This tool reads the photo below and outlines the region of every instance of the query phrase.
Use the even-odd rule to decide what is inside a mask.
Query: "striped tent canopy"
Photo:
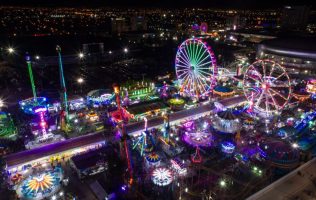
[[[227,109],[229,110],[225,110],[217,113],[218,117],[222,118],[220,119],[229,120],[233,120],[237,119],[237,116],[231,111],[233,110]]]
[[[151,163],[155,163],[160,161],[161,159],[159,155],[153,152],[154,153],[150,153],[150,154],[146,156],[146,160]]]

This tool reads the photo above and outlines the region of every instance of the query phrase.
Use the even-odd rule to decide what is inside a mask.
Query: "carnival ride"
[[[128,147],[127,140],[128,134],[127,136],[125,125],[127,124],[128,120],[128,116],[124,110],[126,110],[121,107],[120,88],[117,84],[113,84],[113,86],[116,102],[117,106],[117,110],[113,113],[116,117],[119,130],[121,135],[120,152],[121,157],[127,162],[129,177],[128,183],[131,185],[133,182],[133,174],[131,161]]]
[[[306,85],[306,90],[307,92],[312,94],[316,94],[316,81],[314,78],[313,80],[309,80]]]
[[[8,114],[4,112],[0,112],[0,138],[9,138],[13,136],[17,133],[17,129],[14,125],[13,121],[10,114]]]
[[[180,93],[186,96],[197,98],[208,95],[212,91],[215,84],[216,84],[217,70],[216,61],[215,56],[211,48],[204,42],[198,38],[192,38],[184,41],[179,47],[176,55],[175,62],[176,73],[178,81],[179,81]]]
[[[243,83],[243,87],[244,93],[249,102],[251,107],[267,116],[272,114],[283,109],[287,104],[290,98],[292,92],[290,79],[285,69],[279,64],[269,60],[258,60],[248,67],[244,75]]]
[[[152,152],[154,147],[155,143],[154,139],[150,132],[148,131],[147,126],[147,119],[148,118],[144,117],[144,130],[140,135],[135,141],[133,145],[133,149],[139,148],[140,154],[142,156],[145,154],[143,153],[148,153]]]
[[[299,160],[300,154],[297,148],[293,148],[292,145],[288,144],[287,142],[271,138],[266,141],[262,141],[259,146],[260,148],[260,153],[263,158],[267,159],[270,164],[271,165],[277,167],[281,169],[289,169],[297,167],[299,164]]]
[[[153,172],[151,178],[154,184],[160,186],[166,186],[170,184],[173,180],[173,176],[171,171],[169,169],[165,168],[155,168]]]
[[[29,176],[18,185],[17,186],[17,193],[21,199],[34,199],[38,200],[40,199],[44,199],[54,194],[60,189],[62,177],[63,177],[61,168],[58,167],[54,169],[56,170],[42,172],[38,174],[29,175]]]
[[[153,152],[149,154],[145,157],[146,162],[148,167],[156,167],[160,165],[161,158],[157,153]]]
[[[87,103],[92,106],[95,107],[102,105],[110,105],[108,104],[112,103],[113,99],[115,99],[115,95],[113,94],[108,90],[103,89],[99,89],[97,90],[93,90],[89,92],[88,91],[87,98]]]
[[[224,86],[222,86],[218,85],[214,87],[213,93],[218,95],[222,97],[225,97],[234,95],[235,91],[234,93],[234,90],[228,87]]]
[[[172,98],[167,101],[167,102],[170,106],[172,110],[180,110],[184,108],[185,104],[185,100],[181,98]]]
[[[56,48],[57,54],[58,52],[59,70],[60,80],[61,92],[60,90],[61,96],[61,105],[60,120],[61,128],[62,130],[67,132],[70,130],[69,121],[68,102],[66,86],[64,75],[63,64],[62,62],[61,47],[57,45]]]
[[[213,125],[215,129],[223,133],[234,133],[238,132],[241,128],[241,124],[239,118],[235,115],[231,109],[227,109],[219,112],[215,115],[215,118],[213,122]]]
[[[33,73],[32,69],[32,65],[31,56],[27,53],[25,57],[28,69],[30,81],[32,89],[33,97],[26,99],[20,101],[19,104],[20,108],[22,109],[24,113],[33,115],[34,114],[34,107],[39,106],[46,106],[46,98],[44,97],[38,97],[36,92],[36,88],[35,86]]]

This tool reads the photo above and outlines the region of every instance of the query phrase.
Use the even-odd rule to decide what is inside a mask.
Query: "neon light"
[[[28,68],[29,75],[31,84],[32,90],[34,101],[38,100],[37,99],[36,91],[35,87],[33,74],[32,71],[32,67],[31,60],[29,55],[26,55],[26,60]]]

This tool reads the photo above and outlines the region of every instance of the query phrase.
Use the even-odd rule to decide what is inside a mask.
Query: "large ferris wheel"
[[[268,115],[281,109],[285,107],[290,99],[291,91],[291,86],[290,79],[287,73],[283,67],[277,63],[273,61],[267,60],[258,60],[248,67],[244,74],[243,85],[244,92],[249,102],[251,107],[253,107],[257,110]]]
[[[196,38],[192,38],[184,41],[179,47],[176,55],[175,62],[176,74],[179,82],[180,88],[180,93],[193,97],[198,98],[201,96],[207,95],[211,90],[216,82],[217,68],[216,64],[216,60],[213,52],[209,46],[200,39]]]

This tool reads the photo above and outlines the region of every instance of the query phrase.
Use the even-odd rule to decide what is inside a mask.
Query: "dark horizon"
[[[278,9],[284,6],[288,5],[293,6],[300,5],[304,5],[311,6],[314,10],[316,7],[316,2],[312,0],[279,0],[275,1],[269,0],[262,1],[244,0],[201,0],[197,1],[187,0],[154,0],[150,1],[146,0],[135,0],[131,1],[127,0],[117,0],[109,2],[105,2],[104,0],[62,0],[49,1],[41,0],[12,0],[8,1],[0,0],[0,6],[37,7],[75,7],[90,8],[105,7],[128,8],[172,8],[172,9],[189,7],[187,8],[208,8],[239,9]]]

